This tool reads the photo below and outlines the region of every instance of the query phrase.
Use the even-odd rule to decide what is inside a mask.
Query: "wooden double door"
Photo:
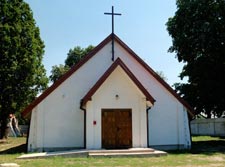
[[[110,149],[114,149],[131,148],[132,146],[132,113],[131,109],[103,109],[102,112],[102,148]]]

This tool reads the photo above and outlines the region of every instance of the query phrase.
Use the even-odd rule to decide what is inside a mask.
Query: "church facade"
[[[83,59],[50,87],[25,109],[22,113],[24,117],[31,117],[28,140],[28,151],[50,151],[87,148],[88,149],[102,149],[145,148],[149,147],[166,150],[169,149],[187,149],[191,147],[191,141],[188,116],[193,116],[191,107],[177,95],[169,85],[164,81],[137,55],[122,41],[116,35],[112,33],[96,47]],[[114,57],[112,61],[112,40],[114,40]]]

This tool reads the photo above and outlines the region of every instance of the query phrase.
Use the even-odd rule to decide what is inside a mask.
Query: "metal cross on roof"
[[[112,17],[112,61],[114,61],[114,15],[123,15],[119,13],[114,13],[114,8],[112,5],[112,12],[110,13],[104,13],[104,14],[113,16]]]

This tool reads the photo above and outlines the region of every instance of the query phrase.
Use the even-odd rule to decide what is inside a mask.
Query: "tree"
[[[86,55],[94,48],[94,46],[90,45],[86,48],[82,48],[79,46],[77,46],[72,49],[70,49],[68,54],[66,55],[68,55],[65,61],[65,65],[69,67],[71,67],[76,64]]]
[[[41,64],[42,60],[44,51],[44,44],[40,37],[39,28],[35,24],[33,17],[32,12],[28,4],[20,0],[1,0],[0,5],[0,74],[0,110],[1,136],[2,139],[4,135],[4,131],[6,128],[8,115],[11,113],[19,112],[34,99],[39,92],[43,90],[47,87],[48,79],[46,76],[46,72],[42,63]]]
[[[57,81],[60,77],[68,71],[72,66],[76,64],[94,48],[94,46],[90,45],[86,48],[82,48],[79,46],[77,46],[72,49],[70,49],[67,55],[67,57],[65,61],[65,65],[60,64],[59,66],[56,65],[52,67],[51,73],[53,73],[50,76],[50,80],[53,82]]]
[[[193,106],[196,111],[196,114],[204,113],[209,119],[213,113],[216,116],[220,117],[225,109],[225,81],[224,77],[225,71],[225,0],[207,0],[203,1],[199,0],[177,0],[177,10],[174,17],[170,18],[167,23],[167,30],[172,38],[173,44],[169,49],[169,52],[175,52],[179,62],[184,62],[185,64],[181,73],[180,74],[181,79],[188,76],[188,82],[184,84],[175,84],[176,90]]]
[[[55,65],[56,66],[52,66],[52,68],[51,73],[52,73],[49,78],[52,82],[56,82],[59,78],[69,70],[69,67],[65,65],[65,66],[61,64],[59,66]]]

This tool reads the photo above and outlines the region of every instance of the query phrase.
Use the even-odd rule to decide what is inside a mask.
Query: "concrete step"
[[[97,153],[141,153],[139,152],[145,153],[143,152],[150,153],[148,152],[153,152],[156,150],[149,148],[131,148],[129,149],[109,149],[93,150],[89,150],[89,153],[94,153],[92,154]]]
[[[156,157],[163,156],[167,155],[167,153],[163,151],[161,151],[150,149],[152,150],[147,151],[147,150],[140,151],[142,150],[136,150],[132,151],[126,150],[127,151],[119,150],[114,150],[100,151],[102,150],[94,151],[89,151],[88,154],[89,157]]]

